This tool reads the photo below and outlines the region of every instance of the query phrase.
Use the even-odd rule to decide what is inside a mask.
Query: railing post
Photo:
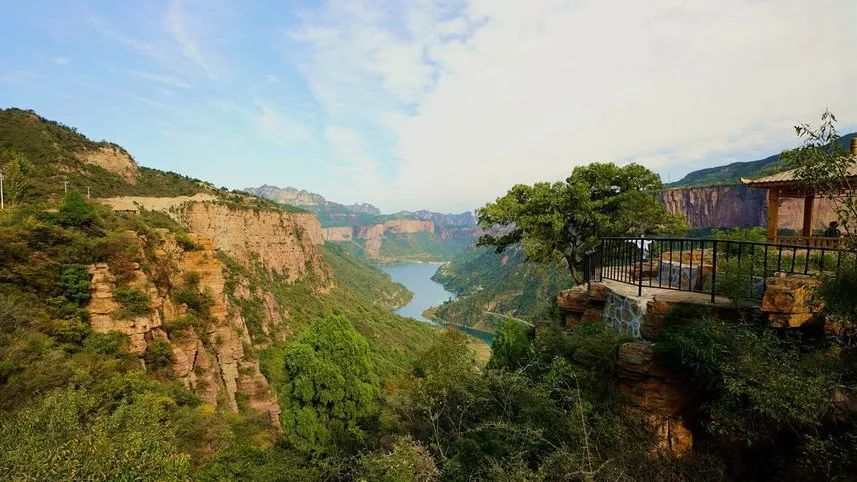
[[[605,260],[604,256],[605,252],[605,246],[606,240],[602,238],[601,242],[600,253],[600,259],[599,263],[600,267],[599,272],[599,281],[603,281],[603,276]]]
[[[638,288],[638,297],[642,296],[643,276],[644,250],[644,237],[642,236],[640,237],[639,252],[639,265]]]
[[[713,249],[712,260],[712,274],[711,297],[711,303],[714,304],[715,302],[716,291],[717,265],[717,241],[715,238],[712,242]]]

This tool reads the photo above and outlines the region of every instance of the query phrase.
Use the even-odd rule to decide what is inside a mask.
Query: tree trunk
[[[566,261],[573,281],[575,285],[582,284],[582,280],[578,275],[575,268],[577,263],[576,262],[576,257],[573,253],[571,254],[565,254],[564,257]]]

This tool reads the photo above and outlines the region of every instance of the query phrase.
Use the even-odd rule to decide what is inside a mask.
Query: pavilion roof
[[[796,169],[793,169],[754,179],[741,178],[741,183],[748,186],[760,188],[782,186],[796,186],[802,184]],[[848,177],[857,177],[857,163],[850,165],[847,173]]]

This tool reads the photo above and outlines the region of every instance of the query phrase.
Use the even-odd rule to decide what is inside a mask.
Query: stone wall
[[[605,294],[605,302],[603,314],[603,321],[619,333],[636,337],[640,337],[640,330],[647,310],[646,299],[622,295],[608,289]]]

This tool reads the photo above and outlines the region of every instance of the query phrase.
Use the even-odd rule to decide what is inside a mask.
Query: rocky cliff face
[[[76,157],[80,160],[86,163],[96,165],[110,172],[117,174],[130,183],[135,183],[139,175],[138,166],[126,151],[114,145],[102,145],[97,148],[90,150],[77,153]]]
[[[743,185],[724,185],[722,186],[700,187],[669,189],[659,192],[658,196],[669,212],[682,214],[686,216],[692,228],[727,228],[761,226],[767,226],[767,191],[748,187]],[[798,230],[802,229],[803,217],[803,199],[782,199],[779,211],[779,227]],[[815,229],[823,229],[831,220],[838,219],[831,207],[825,201],[817,201],[815,209]]]
[[[336,227],[322,228],[323,237],[325,241],[351,241],[353,238],[353,228],[349,226],[344,227]]]
[[[163,276],[151,277],[136,264],[133,268],[127,285],[147,293],[150,299],[149,314],[130,317],[123,316],[116,295],[117,280],[108,264],[98,263],[90,266],[92,298],[88,306],[93,331],[100,333],[116,331],[129,335],[129,353],[143,356],[153,341],[160,340],[169,344],[173,354],[171,369],[174,376],[208,403],[233,412],[246,409],[265,414],[274,426],[279,427],[279,409],[275,395],[260,371],[258,361],[252,353],[248,328],[237,307],[230,302],[225,289],[224,267],[217,257],[213,241],[205,236],[191,235],[196,248],[189,251],[182,249],[168,232],[158,232],[158,239],[138,238],[140,245],[147,243],[153,245],[154,269]],[[199,294],[210,298],[210,313],[205,324],[182,323],[188,307],[175,301],[171,295],[176,286],[180,286],[191,272],[197,277]],[[246,400],[246,405],[239,406],[239,392]]]
[[[211,238],[217,250],[221,250],[246,267],[252,268],[257,261],[263,267],[285,277],[290,283],[311,274],[322,280],[329,278],[329,273],[316,246],[324,242],[322,228],[317,218],[309,213],[290,213],[282,211],[245,209],[219,203],[191,203],[184,206],[179,218],[194,232]]]
[[[434,225],[433,221],[419,220],[392,220],[368,226],[358,226],[354,227],[354,236],[358,238],[366,240],[364,245],[367,255],[372,256],[378,256],[380,251],[381,244],[383,237],[399,234],[407,234],[423,232],[434,233]]]

